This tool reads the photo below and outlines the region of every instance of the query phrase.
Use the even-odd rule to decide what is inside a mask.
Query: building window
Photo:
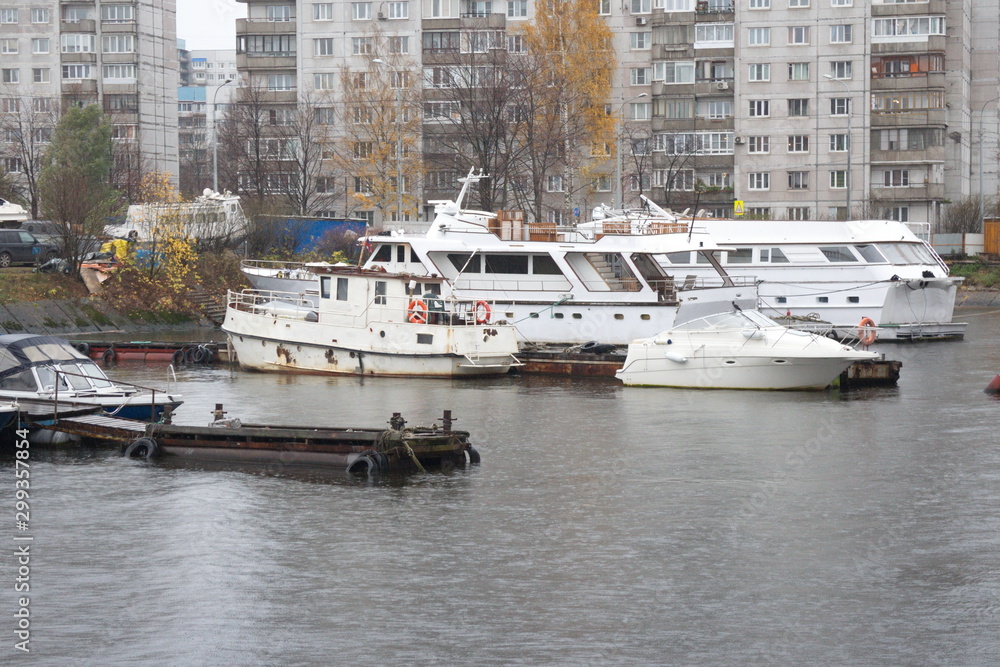
[[[663,0],[663,8],[665,13],[684,12],[689,12],[694,11],[694,0]]]
[[[50,14],[48,8],[33,8],[31,11],[31,23],[36,24],[48,24],[50,21]]]
[[[293,90],[293,76],[289,74],[273,74],[268,76],[268,91],[288,91]]]
[[[370,55],[373,51],[373,37],[352,37],[352,55]]]
[[[908,187],[910,183],[909,178],[909,171],[906,169],[893,169],[883,171],[883,187]]]
[[[114,24],[134,22],[134,9],[132,5],[126,4],[101,4],[101,19],[102,23],[110,23]]]
[[[89,34],[68,33],[61,35],[61,49],[62,53],[94,53],[96,49],[96,39],[95,35]]]
[[[728,118],[732,116],[733,102],[730,100],[710,100],[707,105],[707,111],[706,116],[710,119],[716,120]]]
[[[4,39],[0,39],[0,54],[5,55],[14,55],[18,54],[19,50],[18,40],[13,38],[6,38]],[[34,42],[38,40],[33,40]]]
[[[749,46],[766,46],[770,45],[770,27],[756,27],[749,29]]]
[[[899,222],[909,222],[909,206],[899,206],[897,207],[893,207],[886,210],[886,217]]]
[[[49,38],[36,38],[32,40],[32,54],[48,54],[50,51],[50,42]]]
[[[373,153],[373,143],[369,141],[359,141],[353,143],[353,154],[356,159],[364,159],[370,157]]]
[[[770,81],[770,65],[768,64],[755,63],[749,65],[749,81],[754,82],[765,82]]]
[[[102,49],[103,53],[129,53],[134,52],[135,48],[134,34],[111,34],[102,36]]]
[[[131,140],[136,138],[136,126],[129,124],[114,124],[112,127],[112,133],[111,138],[114,140]]]
[[[788,8],[806,8],[810,6],[810,0],[788,0]]]
[[[651,47],[651,32],[634,32],[630,34],[630,50],[649,50]]]
[[[0,9],[0,24],[16,24],[19,22],[17,9],[3,8],[5,9]]]
[[[403,1],[392,1],[394,2],[389,2],[388,7],[389,12],[388,17],[390,20],[409,19],[409,10],[408,12],[409,2]]]
[[[809,172],[803,171],[791,171],[787,173],[788,177],[788,190],[804,190],[808,189],[808,178]]]
[[[791,81],[806,81],[810,79],[809,68],[809,63],[805,62],[801,62],[797,63],[788,63],[788,79]]]
[[[788,138],[788,153],[801,153],[808,152],[809,148],[809,139],[808,135],[790,135]]]
[[[667,84],[673,84],[694,83],[695,79],[695,63],[692,61],[659,61],[653,63],[653,73],[652,77],[654,81],[660,80]]]
[[[317,38],[313,40],[314,44],[314,56],[330,56],[334,55],[334,38]]]
[[[749,0],[749,9],[754,10],[759,10],[770,9],[771,5],[770,0]]]
[[[3,68],[0,72],[0,82],[7,84],[16,84],[20,83],[20,73],[19,69],[13,68]]]
[[[750,172],[748,175],[748,182],[749,190],[756,191],[769,190],[769,172]]]
[[[631,85],[635,86],[648,85],[650,82],[650,78],[651,68],[647,67],[642,67],[640,68],[631,68],[630,72],[631,80]]]
[[[830,0],[831,7],[853,7],[853,0]]]
[[[320,107],[314,109],[315,119],[318,125],[332,125],[336,123],[336,114],[334,109],[329,107]]]
[[[546,192],[562,192],[564,191],[562,175],[548,175],[547,179]]]
[[[835,44],[850,43],[853,41],[852,29],[852,25],[848,24],[840,24],[830,26],[830,42]]]
[[[456,31],[450,32],[436,32],[432,31],[423,33],[423,49],[425,52],[440,53],[451,52],[458,53],[460,46],[460,33]]]
[[[267,7],[266,13],[268,21],[277,22],[286,22],[291,20],[291,5],[272,5]]]
[[[748,153],[759,153],[764,154],[769,153],[769,136],[750,136],[748,139]]]
[[[611,15],[611,0],[597,0],[598,10],[599,15]],[[510,7],[511,3],[508,1],[508,17],[512,17],[510,11]],[[526,13],[523,15],[526,16]]]
[[[872,93],[872,113],[880,114],[889,113],[905,113],[916,110],[939,109],[944,108],[944,92],[932,90],[897,90],[899,91],[878,92]]]
[[[789,220],[800,221],[808,220],[810,211],[809,207],[789,207],[787,210]]]
[[[410,52],[409,47],[409,36],[392,36],[388,38],[389,54],[407,54]]]
[[[33,83],[49,83],[50,81],[49,68],[33,68],[32,73]]]
[[[651,103],[647,102],[635,102],[630,104],[630,120],[637,121],[645,121],[651,119]]]
[[[331,21],[334,19],[333,10],[333,3],[313,3],[313,19],[316,21]]]
[[[136,66],[133,64],[116,64],[112,65],[103,65],[102,72],[102,77],[104,81],[124,81],[133,82],[136,78]]]
[[[849,142],[849,136],[846,134],[830,134],[830,152],[845,152],[848,150]]]
[[[830,64],[830,73],[833,79],[852,79],[852,65],[851,61],[832,61]]]
[[[651,13],[651,0],[631,0],[631,14],[646,14]]]
[[[610,192],[612,180],[610,176],[606,175],[598,175],[593,183],[593,189],[598,192]]]
[[[808,104],[809,100],[805,98],[788,99],[788,116],[808,116]]]
[[[830,172],[830,189],[846,189],[847,174],[847,170],[835,170]]]
[[[768,117],[770,114],[769,100],[749,100],[749,117]]]
[[[704,47],[721,47],[727,45],[732,46],[734,39],[734,23],[705,23],[703,24],[696,24],[695,39],[695,48]]]
[[[788,29],[788,45],[805,45],[809,44],[809,26],[790,26]]]
[[[885,42],[890,41],[925,41],[928,35],[945,35],[945,16],[937,16],[903,17],[879,18],[872,18],[872,35],[873,41]]]
[[[314,76],[314,88],[317,90],[333,90],[335,85],[335,73],[316,73]]]
[[[507,14],[508,18],[523,18],[527,17],[527,0],[508,0],[507,5]]]
[[[850,114],[850,98],[832,98],[830,107],[831,111],[830,112],[832,116],[845,116]]]
[[[91,71],[91,65],[87,64],[76,64],[72,65],[62,65],[62,78],[65,80],[80,80],[93,78]]]

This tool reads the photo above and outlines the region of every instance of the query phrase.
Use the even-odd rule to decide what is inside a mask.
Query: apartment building
[[[175,39],[175,4],[173,0],[6,0],[0,8],[0,125],[10,130],[14,117],[33,128],[30,151],[9,130],[0,140],[6,170],[23,175],[26,159],[37,160],[43,152],[60,109],[73,105],[99,104],[112,119],[114,141],[137,150],[128,152],[149,169],[173,174],[178,173],[176,92],[177,66]]]
[[[884,216],[939,225],[948,202],[979,193],[980,177],[987,197],[997,193],[998,84],[1000,80],[1000,1],[930,0],[594,0],[612,31],[618,63],[607,111],[619,118],[620,169],[609,158],[598,168],[593,187],[573,195],[576,210],[619,200],[635,205],[640,191],[676,209],[695,207],[723,216],[734,215],[734,201],[750,216],[799,219]],[[280,0],[246,0],[249,18],[238,20],[238,69],[265,87],[270,105],[287,108],[321,96],[337,105],[342,73],[372,69],[371,34],[387,35],[393,56],[423,71],[424,137],[441,131],[435,119],[448,108],[434,84],[435,68],[450,65],[466,50],[473,32],[507,34],[506,49],[520,48],[511,27],[533,18],[533,0],[437,0],[377,2],[284,2]],[[441,170],[440,142],[424,141],[428,172],[420,196],[430,199],[449,195],[462,166]],[[549,192],[555,221],[568,221],[570,215],[557,191]]]

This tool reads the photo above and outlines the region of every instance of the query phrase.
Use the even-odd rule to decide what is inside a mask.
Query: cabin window
[[[886,263],[886,260],[874,245],[855,245],[854,247],[866,262],[873,263]]]
[[[703,251],[696,252],[696,264],[711,264],[707,256],[707,253]],[[718,251],[712,251],[717,260],[721,253]]]
[[[422,285],[423,289],[421,289],[421,284],[417,283],[413,294],[424,294],[428,293],[440,296],[441,294],[441,285],[438,283],[425,283]]]
[[[431,345],[433,341],[433,334],[421,333],[417,333],[417,344],[427,345]]]
[[[783,296],[778,296],[780,297],[776,297],[776,302],[779,304],[786,304],[787,302],[787,298]]]
[[[528,255],[524,254],[504,254],[500,255],[485,255],[485,267],[486,273],[501,274],[528,274]]]
[[[582,319],[582,314],[580,313],[573,313],[572,315],[573,319]]]
[[[539,316],[540,315],[536,312],[531,312],[533,313],[529,313],[529,318],[537,319]]]
[[[674,264],[691,264],[690,252],[675,252],[673,253],[668,253],[665,255],[669,263]]]
[[[614,314],[614,319],[617,320],[622,320],[624,319],[624,315],[622,314]]]
[[[60,376],[64,377],[71,387],[76,390],[87,390],[92,388],[86,378],[79,376],[83,374],[78,366],[74,365],[64,365],[59,368],[67,374]]]
[[[820,296],[822,297],[817,297],[817,302],[823,304],[829,303],[829,298],[825,296]]]
[[[407,253],[408,245],[397,245],[396,248],[396,261],[399,263],[403,263],[407,262]]]
[[[385,305],[387,302],[386,294],[387,294],[387,281],[375,281],[375,294],[374,303],[377,305]]]
[[[14,391],[36,391],[37,388],[34,377],[29,369],[0,379],[0,389]]]
[[[853,255],[848,247],[844,246],[827,246],[825,247],[819,247],[820,250],[830,262],[856,262],[857,258]]]
[[[861,299],[857,296],[848,296],[846,300],[850,303],[859,303]]]
[[[532,273],[543,275],[562,275],[562,272],[552,257],[548,255],[534,255],[532,258]]]
[[[337,292],[336,299],[339,301],[348,301],[348,279],[339,277],[337,279]]]
[[[646,321],[650,320],[651,319],[649,314],[641,314],[640,317],[641,320]]]
[[[760,249],[761,257],[761,262],[780,263],[789,263],[788,259],[780,248]]]
[[[373,256],[372,261],[386,263],[391,261],[391,246],[386,244],[379,244],[376,249]]]
[[[752,263],[752,248],[739,248],[728,252],[727,263],[732,264]]]
[[[564,314],[562,313],[554,313],[554,318],[557,319],[564,319]]]
[[[320,294],[321,298],[325,299],[329,299],[331,296],[331,291],[332,279],[329,277],[321,277],[320,282]]]
[[[448,253],[448,259],[459,272],[466,273],[480,273],[480,256],[464,253]]]

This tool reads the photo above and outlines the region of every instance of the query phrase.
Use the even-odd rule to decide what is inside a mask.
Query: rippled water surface
[[[850,393],[771,393],[624,388],[613,382],[531,377],[466,382],[273,376],[220,369],[184,369],[177,374],[185,402],[177,421],[202,425],[217,401],[234,417],[260,422],[379,426],[398,410],[412,423],[431,423],[450,407],[482,453],[482,466],[445,475],[427,474],[380,484],[355,483],[338,475],[181,467],[124,460],[108,450],[32,453],[32,664],[72,665],[607,664],[998,664],[1000,649],[1000,403],[981,391],[1000,367],[1000,314],[967,311],[968,340],[882,347],[905,365],[899,387]],[[117,378],[164,386],[163,366],[119,366]],[[4,557],[0,601],[13,610],[14,560]],[[13,616],[2,615],[0,661],[12,659]],[[13,525],[13,472],[7,460],[0,481]]]

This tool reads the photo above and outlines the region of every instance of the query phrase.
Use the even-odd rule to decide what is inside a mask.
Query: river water
[[[205,469],[125,460],[106,450],[32,454],[31,664],[57,665],[443,665],[998,664],[1000,650],[1000,402],[982,392],[1000,365],[1000,314],[968,310],[959,315],[970,323],[966,341],[886,345],[880,350],[904,362],[899,387],[855,392],[781,393],[624,388],[612,381],[532,377],[463,381],[294,377],[200,368],[179,370],[180,423],[203,424],[217,401],[231,416],[259,422],[379,426],[398,410],[413,424],[432,422],[450,407],[483,456],[481,467],[376,484],[276,469]],[[116,378],[164,386],[164,366],[119,366]],[[13,558],[2,559],[2,608],[15,609]],[[13,658],[15,617],[5,612],[0,662]],[[5,460],[0,483],[13,516],[13,470]]]

